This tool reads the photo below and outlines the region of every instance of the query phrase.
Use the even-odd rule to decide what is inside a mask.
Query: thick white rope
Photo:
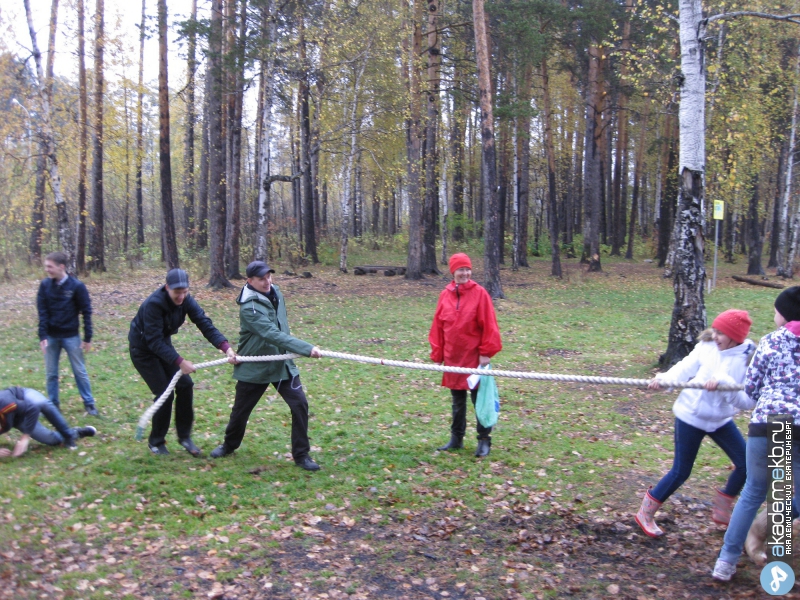
[[[457,367],[378,358],[360,355],[320,350],[321,357],[335,358],[370,364],[420,370],[466,374],[490,375],[497,377],[592,384],[602,384],[623,385],[635,387],[646,387],[653,380],[647,379],[621,378],[557,374]],[[141,440],[145,426],[173,391],[182,373],[177,371],[164,393],[143,413],[138,423],[136,439]],[[289,352],[289,354],[258,356],[236,356],[240,362],[261,362],[280,361],[298,358],[303,356]],[[703,389],[705,382],[681,382],[659,381],[661,388],[680,388]],[[228,358],[195,364],[195,368],[199,369],[227,364]],[[717,391],[741,391],[744,387],[740,385],[718,385]]]

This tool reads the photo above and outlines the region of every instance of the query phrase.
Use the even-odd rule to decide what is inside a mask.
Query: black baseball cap
[[[189,287],[189,278],[187,273],[185,270],[178,268],[169,270],[166,276],[166,284],[171,289],[184,289]]]
[[[252,262],[247,266],[246,271],[246,275],[248,278],[255,277],[262,277],[269,273],[275,273],[275,270],[271,268],[263,261],[256,260]]]

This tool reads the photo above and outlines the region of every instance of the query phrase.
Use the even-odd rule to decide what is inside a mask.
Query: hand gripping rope
[[[532,380],[598,384],[624,385],[634,387],[646,387],[652,379],[641,379],[572,375],[471,368],[456,367],[377,358],[353,354],[320,350],[321,357],[335,358],[370,364],[428,371],[457,373],[469,375],[474,374]],[[178,370],[162,395],[144,412],[139,420],[136,435],[137,441],[142,439],[145,426],[155,413],[163,404],[174,389],[182,373]],[[280,361],[298,358],[303,356],[289,352],[288,354],[260,356],[236,356],[240,362],[259,362]],[[702,389],[705,382],[681,382],[659,381],[662,388],[679,388]],[[196,370],[228,363],[228,358],[196,364]],[[716,391],[740,391],[744,387],[740,385],[719,385]]]

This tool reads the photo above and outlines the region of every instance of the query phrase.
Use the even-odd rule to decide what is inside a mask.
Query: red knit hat
[[[718,315],[712,323],[712,327],[718,331],[724,334],[738,344],[740,344],[746,339],[752,325],[752,321],[747,311],[733,309],[729,309]]]
[[[449,269],[451,274],[454,274],[458,268],[467,268],[472,269],[471,261],[468,255],[464,253],[455,253],[449,260]]]

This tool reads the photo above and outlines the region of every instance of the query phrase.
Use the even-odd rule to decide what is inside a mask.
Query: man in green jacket
[[[226,430],[224,443],[211,452],[211,457],[218,458],[231,454],[240,446],[250,414],[271,383],[290,408],[292,417],[291,441],[293,458],[297,466],[309,471],[317,471],[321,467],[309,456],[310,446],[308,438],[308,403],[299,378],[299,371],[292,360],[281,361],[240,363],[235,366],[233,378],[237,380],[235,400]],[[237,299],[240,312],[240,335],[237,355],[242,356],[256,356],[294,353],[315,358],[321,357],[319,348],[290,335],[287,314],[283,296],[278,288],[272,284],[272,270],[262,261],[253,261],[246,269],[247,282]]]

